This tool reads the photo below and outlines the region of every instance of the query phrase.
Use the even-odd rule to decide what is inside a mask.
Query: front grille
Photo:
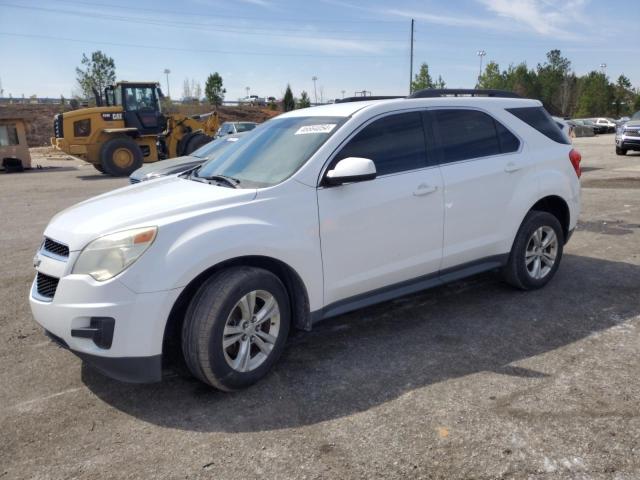
[[[49,252],[62,257],[69,257],[69,248],[65,245],[45,237],[43,248],[44,251]]]
[[[54,134],[55,138],[63,138],[64,136],[63,125],[63,114],[56,114],[54,117],[54,122],[53,126]]]
[[[626,136],[640,137],[640,130],[627,130],[624,132]]]
[[[49,276],[39,272],[38,271],[36,281],[37,291],[40,296],[47,298],[53,298],[55,294],[58,285],[59,279],[54,277]]]

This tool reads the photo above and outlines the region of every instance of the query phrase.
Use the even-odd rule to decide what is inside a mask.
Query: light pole
[[[602,63],[601,62],[600,67],[602,71],[602,73],[606,75],[607,64],[606,63]]]
[[[171,98],[170,91],[169,78],[169,74],[171,73],[170,69],[166,68],[165,68],[163,73],[166,75],[167,93],[168,98]]]
[[[479,64],[480,64],[478,77],[477,84],[479,87],[480,80],[482,73],[482,71],[483,57],[486,56],[486,51],[482,50],[478,50],[477,52],[477,56],[478,56],[480,60]]]
[[[248,86],[245,87],[246,92],[246,96],[248,99],[249,95],[250,87]]]
[[[318,77],[313,75],[312,80],[314,83],[314,96],[315,104],[317,104],[318,103],[317,98],[316,82],[318,79]]]
[[[344,99],[346,91],[347,90],[341,90],[342,96],[343,100]]]

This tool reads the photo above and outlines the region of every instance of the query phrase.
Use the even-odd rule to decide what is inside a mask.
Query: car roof
[[[400,109],[416,107],[480,107],[496,108],[536,107],[542,105],[540,101],[531,99],[513,98],[475,97],[467,96],[432,98],[402,98],[383,100],[360,101],[330,104],[294,110],[280,115],[279,118],[288,117],[322,116],[335,117],[348,117],[353,115],[357,112],[371,109],[391,111],[396,108]]]

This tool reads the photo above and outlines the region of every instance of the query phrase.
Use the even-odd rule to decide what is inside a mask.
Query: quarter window
[[[421,168],[427,166],[424,133],[421,114],[417,112],[408,112],[384,117],[373,122],[357,133],[337,155],[336,160],[340,160],[348,157],[361,157],[371,159],[375,164],[378,176]]]
[[[519,147],[519,140],[502,125],[497,122],[490,116],[482,112],[474,110],[454,109],[450,110],[434,110],[434,116],[437,123],[444,163],[447,163],[476,158],[489,156],[516,151]]]

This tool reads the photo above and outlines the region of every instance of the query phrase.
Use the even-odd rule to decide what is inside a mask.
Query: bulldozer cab
[[[161,111],[160,100],[163,96],[157,83],[129,82],[120,82],[114,85],[106,87],[104,93],[107,106],[121,106],[123,110],[122,115],[126,128],[136,128],[143,135],[161,134],[166,129],[167,123],[166,118]]]

